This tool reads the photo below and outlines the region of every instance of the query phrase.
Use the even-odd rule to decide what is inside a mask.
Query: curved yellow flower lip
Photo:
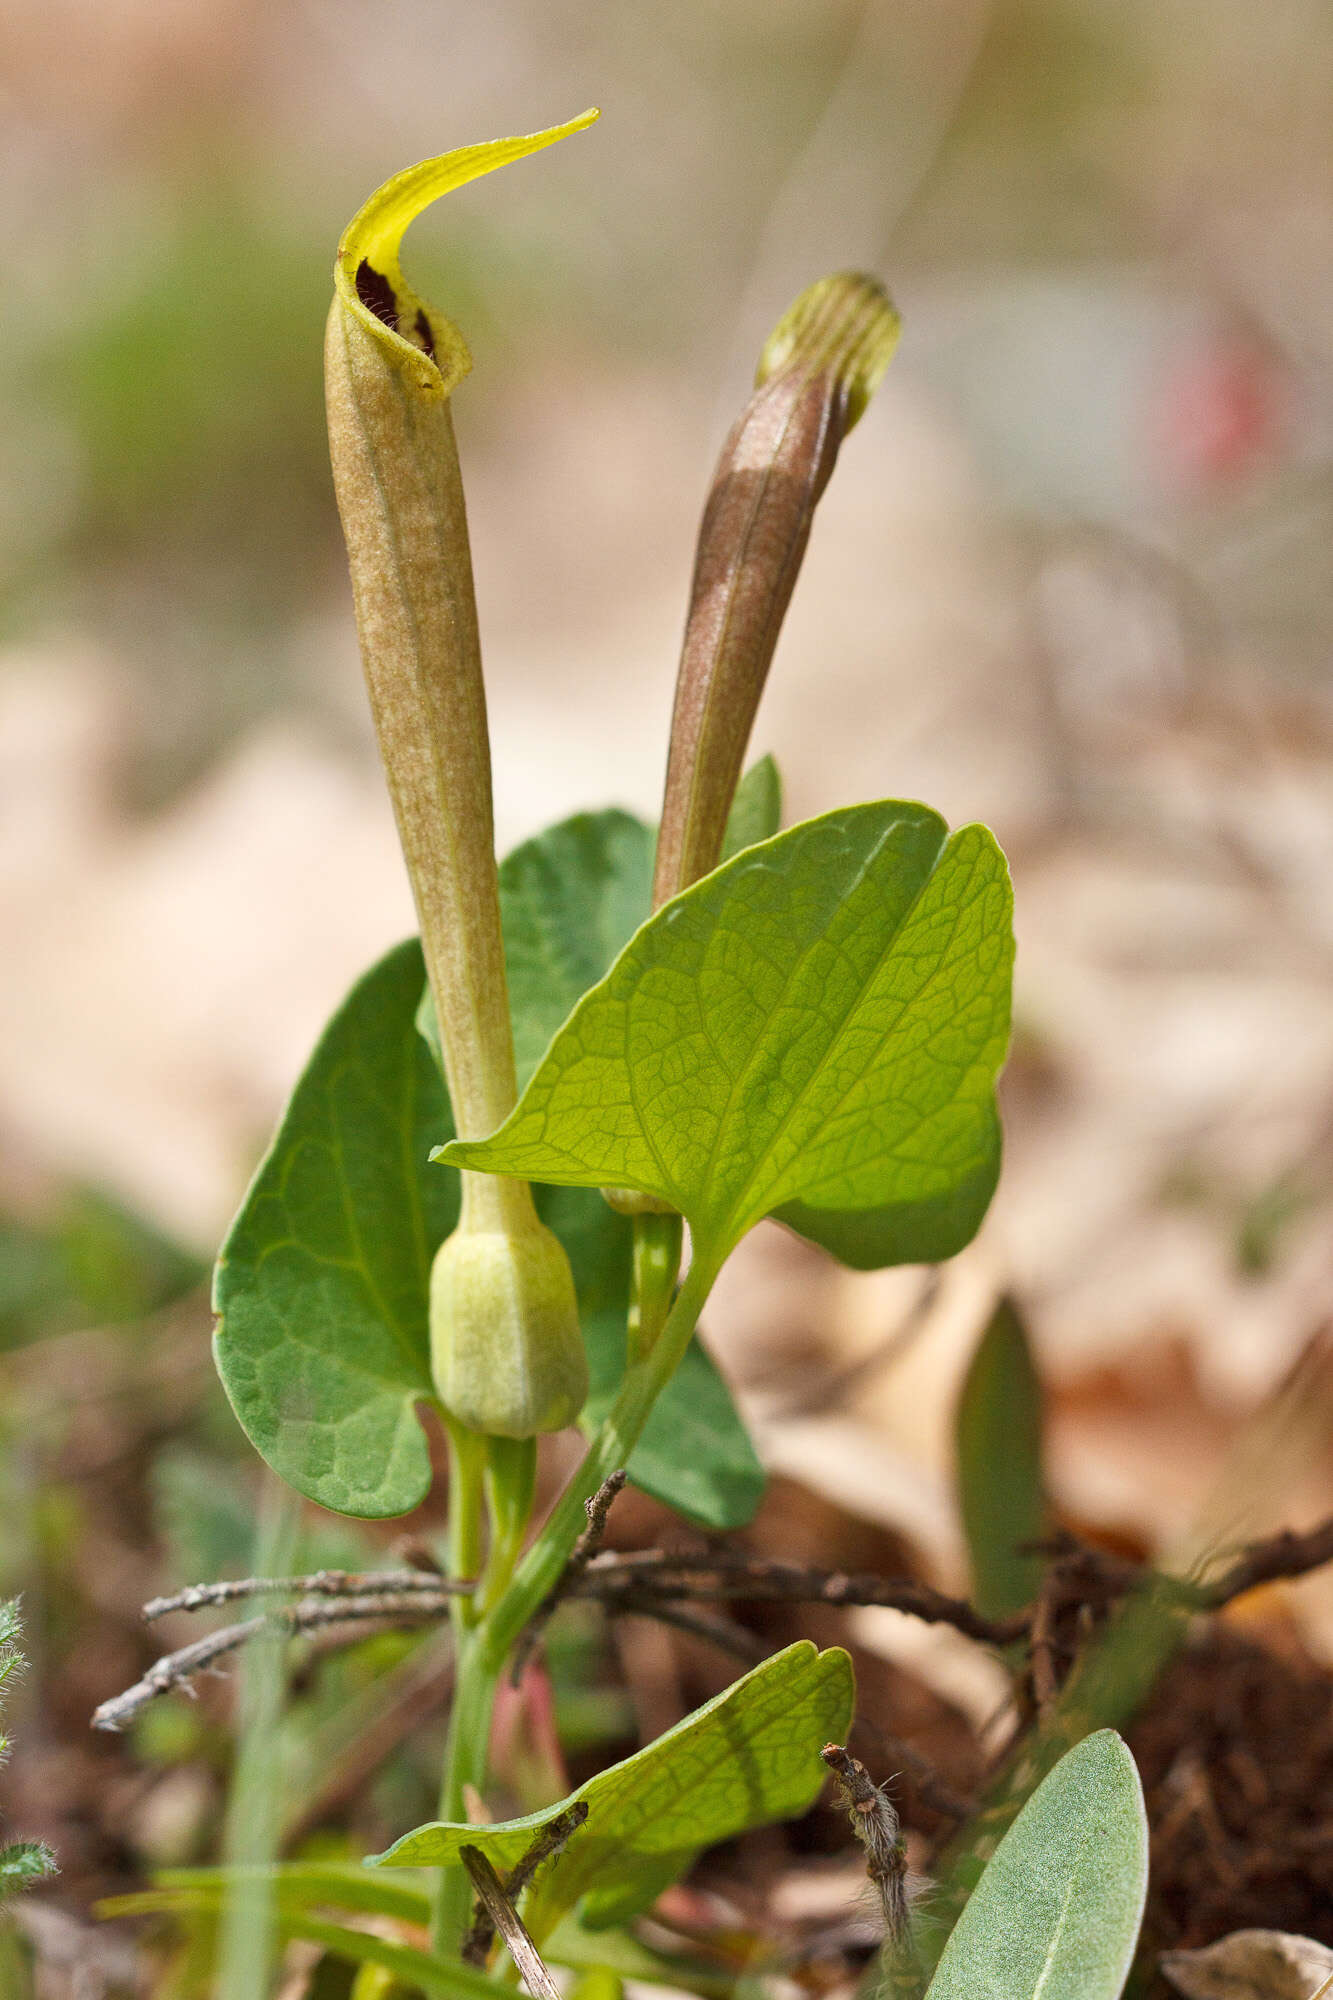
[[[421,162],[398,173],[380,187],[355,215],[340,238],[334,272],[336,293],[348,310],[427,395],[447,395],[471,367],[470,355],[458,329],[417,295],[404,278],[398,256],[403,237],[413,219],[441,196],[504,165],[538,151],[590,126],[601,114],[594,106],[571,121],[536,133],[473,144]]]

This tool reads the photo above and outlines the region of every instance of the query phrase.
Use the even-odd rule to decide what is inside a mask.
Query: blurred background
[[[450,197],[408,239],[414,282],[463,325],[476,366],[455,399],[482,606],[502,848],[578,806],[656,808],[696,521],[715,455],[770,325],[814,276],[850,264],[880,272],[904,314],[902,349],[826,495],[753,742],[782,764],[791,819],[866,796],[909,795],[995,827],[1015,871],[1020,944],[1005,1183],[979,1242],[943,1274],[848,1275],[769,1227],[741,1247],[707,1323],[787,1502],[782,1535],[840,1560],[872,1530],[937,1582],[960,1580],[949,1441],[958,1377],[998,1290],[1019,1300],[1049,1388],[1051,1481],[1064,1519],[1147,1554],[1328,1512],[1333,1375],[1322,1359],[1333,1275],[1333,14],[1304,0],[680,0],[650,8],[557,1],[2,0],[5,311],[0,364],[0,1595],[22,1588],[37,1666],[6,1816],[57,1841],[71,1893],[206,1849],[226,1753],[215,1712],[164,1707],[133,1752],[85,1738],[87,1712],[139,1669],[136,1605],[153,1590],[243,1559],[255,1511],[256,1470],[210,1373],[204,1269],[316,1032],[352,978],[412,921],[364,704],[322,425],[320,345],[336,237],[373,186],[417,157],[603,107],[592,132]],[[983,1720],[995,1684],[888,1614],[865,1614],[864,1644]],[[1283,1601],[1295,1648],[1333,1661],[1333,1592],[1316,1578]],[[1295,1366],[1300,1420],[1244,1479],[1226,1471]]]

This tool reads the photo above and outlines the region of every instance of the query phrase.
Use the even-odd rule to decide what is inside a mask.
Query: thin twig
[[[856,1836],[865,1850],[867,1874],[880,1900],[887,1938],[895,1944],[906,1934],[908,1919],[906,1884],[906,1853],[898,1815],[886,1789],[873,1783],[864,1765],[842,1746],[829,1743],[820,1754],[833,1775]]]
[[[1202,1608],[1217,1609],[1260,1584],[1299,1577],[1333,1560],[1333,1520],[1333,1515],[1304,1534],[1286,1530],[1248,1546],[1223,1575],[1200,1592]]]
[[[768,1656],[769,1647],[758,1636],[730,1619],[701,1610],[687,1609],[678,1604],[656,1600],[646,1596],[640,1601],[629,1592],[614,1605],[615,1615],[632,1615],[646,1618],[705,1641],[732,1657],[753,1666]]]
[[[749,1556],[742,1551],[720,1550],[694,1555],[655,1550],[625,1555],[610,1552],[593,1557],[568,1587],[566,1594],[595,1597],[611,1605],[623,1594],[632,1594],[641,1604],[648,1598],[818,1602],[838,1606],[883,1606],[901,1610],[929,1622],[949,1623],[966,1635],[989,1644],[1006,1645],[1026,1634],[1029,1613],[1002,1620],[987,1619],[971,1604],[914,1581],[819,1570]]]
[[[475,1588],[471,1582],[451,1579],[415,1568],[363,1573],[325,1570],[299,1577],[251,1577],[195,1584],[173,1595],[151,1599],[143,1608],[143,1618],[149,1623],[171,1613],[196,1611],[234,1601],[269,1595],[330,1598],[385,1593],[468,1594]]]
[[[760,1655],[740,1626],[696,1608],[708,1601],[777,1601],[894,1608],[928,1622],[946,1623],[979,1642],[1002,1647],[1027,1637],[1033,1647],[1034,1692],[1040,1705],[1051,1693],[1058,1616],[1067,1608],[1105,1607],[1152,1579],[1151,1570],[1062,1537],[1039,1546],[1051,1560],[1037,1603],[1006,1619],[987,1619],[971,1604],[914,1581],[802,1568],[725,1549],[693,1554],[656,1549],[629,1554],[598,1552],[609,1509],[626,1478],[615,1472],[585,1505],[588,1520],[559,1582],[529,1625],[516,1652],[513,1675],[517,1681],[557,1604],[569,1595],[595,1599],[612,1615],[633,1614],[676,1626],[747,1659]],[[296,1633],[368,1621],[403,1626],[448,1615],[451,1598],[473,1586],[416,1569],[364,1573],[323,1571],[297,1579],[250,1578],[196,1586],[145,1606],[146,1619],[257,1596],[301,1593],[301,1600],[225,1628],[158,1660],[135,1686],[98,1707],[92,1723],[99,1730],[121,1729],[151,1698],[179,1686],[267,1628]],[[1295,1578],[1333,1561],[1333,1516],[1304,1534],[1285,1531],[1249,1545],[1217,1579],[1206,1585],[1160,1576],[1155,1581],[1185,1608],[1209,1613],[1265,1582]]]
[[[502,1884],[504,1894],[513,1909],[543,1863],[560,1851],[574,1832],[586,1821],[589,1809],[587,1801],[579,1799],[545,1824]],[[463,1942],[460,1954],[464,1963],[484,1969],[496,1929],[489,1906],[479,1892],[471,1926]]]
[[[437,1594],[386,1591],[363,1596],[307,1601],[266,1614],[267,1621],[278,1629],[290,1633],[302,1633],[333,1625],[371,1620],[413,1621],[419,1619],[438,1619],[448,1614],[449,1599]]]
[[[495,1927],[500,1933],[534,2000],[563,2000],[559,1990],[487,1857],[476,1847],[462,1846],[460,1855],[477,1895]]]
[[[622,1468],[613,1471],[593,1495],[584,1501],[586,1526],[577,1539],[560,1578],[527,1625],[516,1646],[510,1676],[511,1684],[517,1686],[556,1609],[564,1598],[577,1593],[585,1572],[599,1550],[605,1531],[610,1508],[626,1483],[628,1473]]]
[[[194,1674],[204,1670],[262,1630],[268,1621],[262,1615],[227,1627],[158,1660],[135,1685],[120,1695],[102,1703],[93,1714],[91,1727],[98,1730],[117,1731],[124,1727],[150,1700],[174,1687],[186,1685]]]
[[[149,1701],[173,1688],[186,1687],[193,1677],[265,1630],[290,1635],[339,1624],[372,1621],[402,1624],[446,1615],[449,1601],[437,1591],[433,1597],[424,1592],[376,1592],[363,1595],[308,1601],[270,1611],[222,1629],[159,1659],[133,1687],[99,1706],[92,1719],[94,1729],[113,1731],[123,1728]]]

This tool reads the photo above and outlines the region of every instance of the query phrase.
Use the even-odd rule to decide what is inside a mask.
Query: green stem
[[[481,1790],[485,1782],[491,1715],[499,1678],[512,1645],[534,1612],[558,1581],[586,1519],[583,1504],[616,1468],[626,1465],[654,1403],[682,1359],[718,1270],[718,1262],[696,1256],[648,1355],[628,1367],[619,1396],[580,1465],[502,1596],[477,1623],[475,1609],[463,1598],[455,1615],[455,1686],[447,1739],[439,1818],[456,1824],[467,1820],[467,1788]],[[470,1913],[471,1888],[465,1871],[458,1865],[441,1869],[436,1886],[431,1929],[432,1949],[439,1958],[457,1958]],[[450,1572],[456,1575],[475,1574],[475,1569],[454,1564],[470,1551],[465,1547],[475,1502],[465,1466],[481,1462],[473,1447],[485,1449],[484,1441],[449,1425],[458,1505],[451,1503]],[[477,1597],[484,1604],[491,1596],[488,1577],[480,1584]],[[660,1271],[662,1258],[651,1260]]]
[[[675,1214],[635,1213],[633,1220],[633,1280],[627,1326],[627,1352],[629,1366],[641,1362],[652,1350],[668,1316],[680,1267],[683,1228],[681,1216]]]
[[[440,1818],[466,1819],[466,1786],[483,1787],[495,1680],[479,1672],[481,1658],[478,1640],[479,1600],[483,1593],[481,1517],[486,1440],[453,1421],[444,1411],[450,1461],[447,1570],[450,1576],[476,1580],[474,1597],[455,1596],[450,1610],[454,1642],[454,1690],[446,1741],[440,1799]],[[470,1907],[470,1889],[465,1872],[458,1866],[442,1869],[436,1881],[432,1914],[432,1945],[437,1953],[457,1958]]]
[[[226,1893],[219,1930],[216,1992],[220,2000],[242,2000],[268,1990],[276,1930],[273,1884],[269,1872],[278,1852],[283,1789],[277,1775],[278,1736],[287,1689],[286,1642],[275,1629],[252,1644],[245,1657],[241,1679],[240,1728],[223,1835],[223,1861],[238,1874]],[[270,1476],[265,1481],[253,1568],[261,1576],[290,1576],[302,1518],[299,1497]]]
[[[449,1577],[476,1581],[477,1591],[472,1599],[462,1595],[453,1599],[455,1629],[478,1622],[477,1598],[481,1593],[483,1476],[486,1459],[486,1440],[453,1420],[447,1411],[440,1408],[449,1443],[450,1470],[446,1570]]]
[[[492,1710],[500,1671],[491,1665],[483,1639],[484,1627],[461,1631],[456,1627],[455,1675],[438,1818],[455,1824],[468,1821],[468,1790],[481,1791],[485,1785]],[[431,1944],[436,1957],[457,1960],[470,1916],[472,1894],[469,1878],[460,1863],[439,1870],[432,1911]]]
[[[557,1582],[586,1520],[583,1502],[595,1493],[611,1472],[626,1465],[655,1401],[681,1361],[717,1273],[718,1263],[696,1255],[657,1341],[645,1359],[628,1367],[618,1398],[539,1535],[518,1568],[509,1590],[488,1616],[476,1635],[497,1675],[510,1648],[539,1605]]]
[[[490,1550],[480,1608],[483,1617],[504,1596],[516,1567],[531,1517],[537,1469],[537,1446],[535,1437],[517,1439],[494,1437],[486,1439],[487,1455],[485,1490],[490,1526]]]

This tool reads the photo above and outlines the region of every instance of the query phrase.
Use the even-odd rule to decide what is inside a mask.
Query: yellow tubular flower
[[[469,539],[449,398],[472,364],[459,329],[414,292],[400,270],[399,247],[410,220],[441,194],[590,125],[592,110],[568,124],[529,136],[467,147],[408,169],[385,184],[356,215],[339,244],[325,350],[328,423],[335,486],[347,547],[366,684],[417,910],[457,1133],[483,1137],[503,1122],[517,1097],[498,898],[488,733]],[[497,1435],[523,1437],[573,1422],[587,1394],[587,1371],[569,1265],[560,1244],[538,1220],[527,1183],[464,1172],[459,1228],[438,1252],[431,1287],[432,1367],[442,1402],[459,1422]]]

